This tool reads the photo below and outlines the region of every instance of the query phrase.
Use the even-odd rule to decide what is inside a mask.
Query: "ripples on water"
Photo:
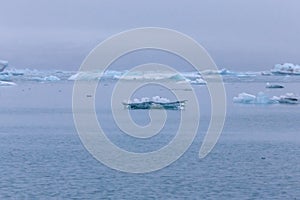
[[[0,108],[0,164],[1,168],[0,185],[0,199],[58,199],[70,198],[89,199],[109,198],[114,199],[177,199],[296,199],[300,197],[300,141],[299,133],[300,109],[299,105],[294,106],[282,105],[257,106],[249,105],[236,105],[231,103],[232,97],[241,91],[257,92],[263,87],[265,83],[239,84],[234,83],[226,84],[228,101],[228,112],[225,127],[220,140],[212,152],[203,160],[198,160],[198,153],[207,125],[201,126],[197,137],[192,145],[182,157],[171,165],[159,171],[146,174],[129,174],[113,170],[101,164],[90,155],[82,145],[76,132],[72,118],[71,105],[72,83],[59,83],[55,84],[25,84],[10,88],[0,88],[0,94],[2,101]],[[117,143],[123,142],[124,147],[134,150],[144,150],[150,145],[141,145],[137,142],[125,139],[119,139],[119,135],[112,132],[111,139]],[[173,136],[171,132],[153,141],[153,145],[161,146]],[[290,83],[287,88],[299,93],[298,85]],[[203,107],[202,118],[204,122],[208,122],[209,116]],[[196,91],[202,94],[206,94],[205,87],[197,86]],[[100,106],[97,112],[107,112],[107,109]]]

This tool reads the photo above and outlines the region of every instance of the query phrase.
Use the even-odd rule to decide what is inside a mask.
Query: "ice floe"
[[[260,92],[256,95],[250,94],[244,92],[242,93],[241,93],[236,97],[233,98],[233,102],[235,103],[250,104],[271,104],[278,103],[278,101],[273,98],[269,98],[267,95],[262,92]]]
[[[155,96],[151,98],[151,99],[147,97],[144,97],[140,99],[135,98],[132,102],[131,100],[122,102],[125,108],[130,109],[136,110],[145,109],[159,109],[176,110],[180,110],[184,109],[186,101],[187,100],[175,101],[170,101],[169,99],[158,96]]]
[[[267,81],[266,88],[273,89],[279,89],[284,88],[284,86],[279,84],[271,84],[268,82]]]
[[[16,84],[17,83],[6,81],[0,81],[0,86],[15,86]]]
[[[262,92],[260,92],[256,95],[250,94],[243,92],[244,93],[240,93],[237,97],[232,98],[234,103],[249,104],[278,104],[276,103],[285,104],[299,104],[300,102],[300,97],[292,93],[286,93],[285,95],[277,96],[270,97]]]
[[[279,103],[284,104],[299,104],[300,102],[300,97],[296,95],[293,93],[287,93],[284,95],[278,96],[280,97],[274,96],[273,99],[275,100]]]

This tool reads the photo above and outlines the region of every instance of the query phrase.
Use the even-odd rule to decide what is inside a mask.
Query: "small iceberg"
[[[208,83],[206,81],[201,78],[198,78],[189,82],[192,84],[195,85],[205,85]]]
[[[147,97],[141,98],[142,99],[137,99],[137,98],[132,101],[127,101],[122,102],[125,108],[134,110],[138,110],[143,109],[143,110],[148,109],[157,109],[176,110],[182,110],[185,108],[185,104],[187,100],[177,101],[170,101],[169,99],[160,97],[158,96],[156,96],[151,99]]]
[[[0,86],[16,86],[16,83],[8,81],[0,81]]]
[[[260,72],[262,76],[271,76],[272,74],[272,72],[268,71],[263,71],[261,72]]]
[[[299,104],[300,102],[300,97],[295,95],[292,93],[288,93],[284,95],[278,96],[280,97],[274,96],[271,98],[270,98],[262,92],[258,92],[257,96],[251,94],[245,93],[241,93],[236,97],[233,98],[233,102],[235,103],[250,104],[279,104],[277,103],[284,104]]]
[[[237,75],[237,73],[235,72],[230,71],[224,68],[220,70],[207,70],[201,71],[201,73],[199,74],[204,75]]]
[[[284,104],[299,104],[299,102],[300,102],[298,98],[290,97],[283,97],[279,99],[279,103]]]
[[[287,93],[284,95],[282,95],[278,97],[274,96],[273,99],[277,100],[279,103],[284,104],[299,104],[300,102],[300,97],[297,96],[292,93]]]
[[[101,72],[89,71],[91,72],[86,71],[88,72],[79,72],[70,76],[68,79],[68,80],[72,81],[81,80],[90,81],[95,80],[99,80],[102,75],[103,77],[103,73]]]
[[[56,76],[50,75],[49,76],[41,77],[31,77],[27,80],[31,81],[44,82],[54,82],[62,80]]]
[[[283,64],[276,64],[272,70],[271,71],[272,74],[279,75],[300,75],[300,67],[299,65],[295,65],[291,63],[285,63]]]
[[[8,61],[0,60],[0,72],[4,71],[4,70],[8,65]]]
[[[179,84],[186,83],[190,83],[192,85],[205,85],[208,83],[206,81],[201,78],[196,78],[195,80],[191,80],[187,78],[181,81],[176,82]]]
[[[269,81],[266,85],[266,88],[273,89],[277,89],[284,88],[284,86],[283,85],[275,84],[270,84]]]
[[[56,76],[50,75],[51,76],[47,76],[42,79],[45,81],[49,81],[49,82],[53,81],[53,82],[57,81],[61,81],[59,80],[61,79]]]
[[[257,95],[257,96],[250,94],[243,92],[245,93],[240,93],[238,96],[233,98],[233,102],[235,103],[250,104],[271,104],[278,103],[278,101],[276,99],[270,98],[262,92],[259,92]]]

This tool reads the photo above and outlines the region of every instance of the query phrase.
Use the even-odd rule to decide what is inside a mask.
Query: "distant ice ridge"
[[[74,74],[74,72],[62,71],[55,70],[47,71],[43,71],[27,69],[7,69],[4,71],[0,72],[0,80],[3,81],[25,81],[44,82],[54,82],[62,80],[67,80],[68,77],[72,74]]]
[[[72,75],[67,80],[98,80],[101,78],[108,79],[110,78],[120,80],[165,80],[186,81],[192,84],[200,84],[198,83],[205,84],[202,77],[209,76],[214,76],[219,75],[224,76],[245,77],[249,77],[256,76],[259,72],[236,72],[230,71],[226,69],[220,70],[206,70],[199,72],[191,72],[171,73],[164,71],[137,71],[133,72],[127,71],[111,71],[109,70],[104,72],[94,71],[82,71]]]
[[[295,65],[291,63],[285,63],[283,64],[276,64],[272,70],[271,69],[271,73],[281,75],[300,75],[300,67],[299,65]]]
[[[98,80],[101,78],[108,79],[129,80],[161,80],[165,79],[178,80],[182,80],[186,79],[181,74],[161,72],[159,71],[149,71],[145,72],[141,71],[130,72],[126,71],[107,71],[103,73],[104,72],[94,71],[88,71],[84,72],[79,72],[69,77],[68,80],[88,80],[86,81],[94,80]]]
[[[229,76],[244,77],[255,76],[259,73],[255,72],[239,72],[231,71],[227,69],[224,68],[220,70],[207,70],[201,71],[201,73],[200,74],[204,76],[219,75],[225,76]]]
[[[71,75],[68,79],[68,80],[73,81],[77,80],[84,81],[88,81],[99,80],[101,78],[105,78],[107,76],[113,78],[116,76],[123,74],[121,73],[117,73],[117,72],[114,74],[108,72],[104,73],[99,71],[81,71]]]
[[[251,104],[274,104],[278,103],[285,104],[298,104],[300,100],[300,98],[294,94],[292,93],[287,93],[278,97],[279,96],[274,96],[270,98],[262,92],[259,92],[256,96],[254,95],[243,92],[244,93],[240,93],[237,97],[232,98],[234,103]]]
[[[230,71],[226,69],[218,70],[207,70],[200,72],[195,71],[187,72],[180,72],[176,73],[163,71],[138,71],[132,72],[124,70],[125,71],[120,71],[108,70],[104,72],[96,71],[85,71],[77,72],[73,71],[51,70],[18,69],[10,68],[6,68],[4,71],[0,72],[0,81],[5,81],[16,82],[23,81],[42,82],[40,83],[48,82],[71,81],[79,80],[82,81],[98,81],[101,77],[101,80],[115,80],[138,81],[150,81],[154,80],[169,81],[173,81],[179,84],[182,83],[188,83],[192,85],[206,85],[207,81],[213,82],[219,79],[215,77],[221,75],[224,82],[231,81],[229,82],[253,81],[257,80],[262,81],[269,82],[279,81],[283,80],[274,79],[278,76],[259,76],[261,72],[236,72]],[[297,77],[291,77],[285,76],[287,80],[283,81],[292,81]],[[7,67],[7,62],[1,62],[3,67],[5,64]],[[270,71],[268,75],[273,75]]]
[[[167,80],[179,82],[182,81],[190,82],[192,84],[199,84],[201,80],[200,81],[201,76],[199,73],[195,72],[175,73],[171,73],[163,71],[137,71],[133,72],[123,71],[107,71],[103,73],[104,72],[92,71],[88,71],[84,72],[79,72],[70,76],[68,79],[73,81],[76,80],[89,81],[103,79],[125,80],[130,81],[156,80]],[[201,83],[203,84],[206,82],[202,81]]]
[[[0,81],[27,81],[44,82],[67,81],[67,80],[72,81],[78,80],[83,81],[98,81],[100,78],[106,80],[122,80],[135,81],[152,80],[173,81],[178,82],[183,81],[188,82],[192,84],[205,84],[206,82],[202,79],[200,74],[197,72],[170,73],[162,71],[133,72],[123,71],[117,71],[109,70],[104,73],[99,71],[89,71],[79,72],[65,71],[53,70],[43,71],[28,69],[10,69],[0,72]]]

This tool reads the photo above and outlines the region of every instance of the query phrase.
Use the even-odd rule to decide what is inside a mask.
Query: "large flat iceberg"
[[[238,96],[233,98],[233,102],[235,103],[248,104],[279,104],[277,103],[284,104],[299,104],[300,102],[300,97],[292,93],[287,93],[284,95],[278,96],[274,96],[270,98],[262,92],[260,92],[256,95],[254,95],[243,92],[244,93],[240,93]]]
[[[235,103],[250,104],[271,104],[278,103],[278,102],[274,97],[270,98],[262,92],[260,92],[256,95],[254,95],[243,92],[244,93],[240,93],[238,96],[233,98],[233,102]]]
[[[141,110],[150,109],[157,109],[176,110],[183,110],[185,107],[186,100],[178,101],[170,101],[169,99],[160,97],[158,96],[156,96],[151,99],[147,97],[144,97],[140,99],[135,98],[132,102],[131,100],[122,102],[125,108],[133,110],[138,110],[143,109]]]

